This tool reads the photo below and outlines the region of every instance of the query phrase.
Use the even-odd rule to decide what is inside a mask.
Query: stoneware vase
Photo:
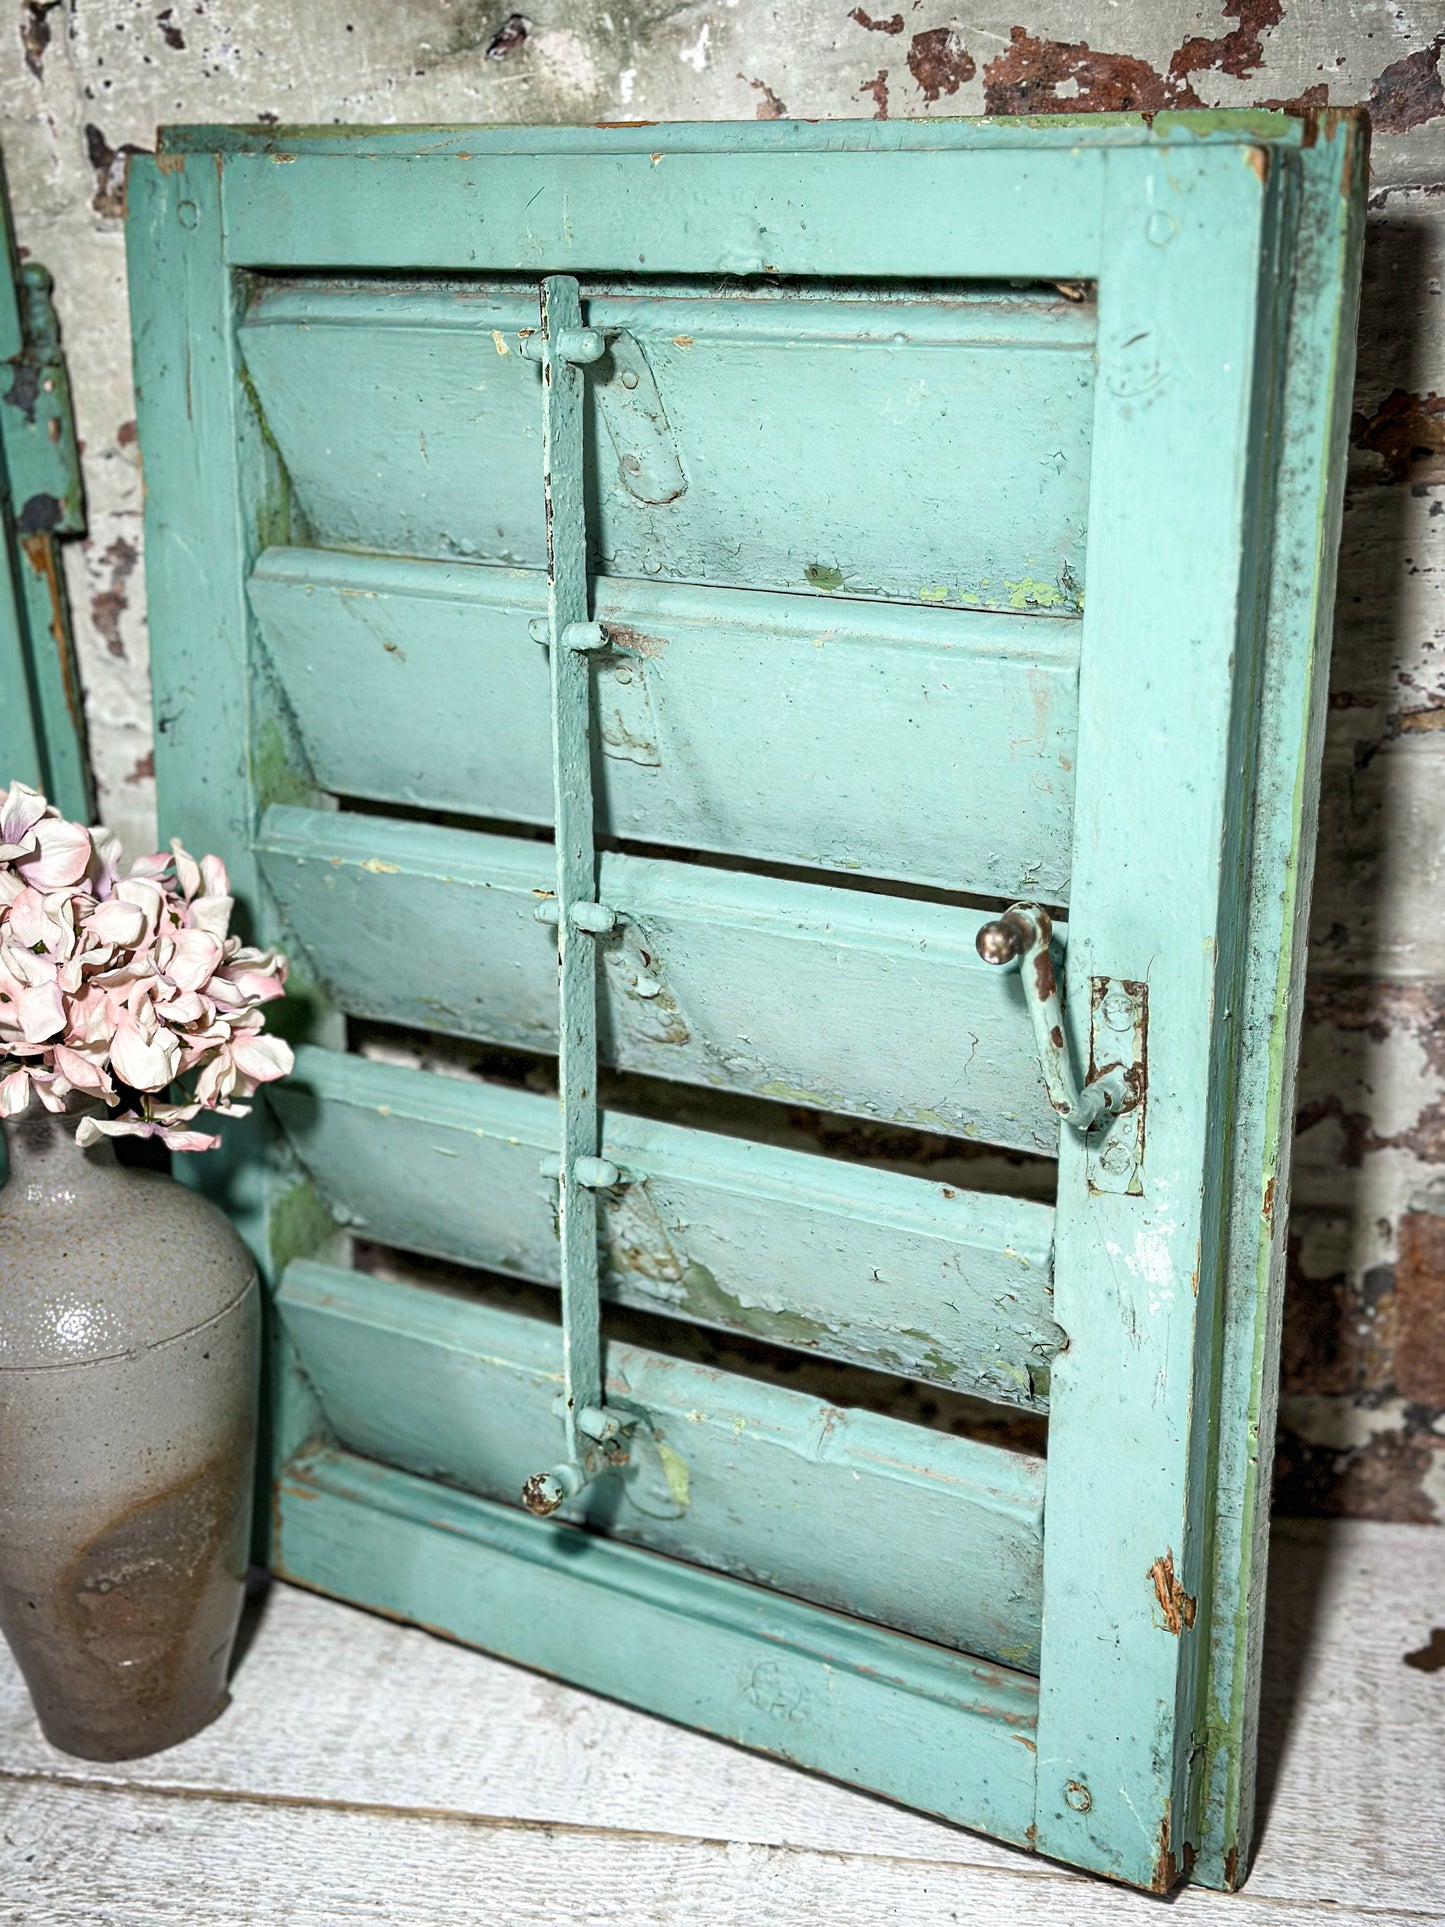
[[[241,1609],[250,1522],[260,1346],[258,1288],[250,1254],[219,1210],[169,1177],[121,1167],[108,1141],[84,1151],[74,1143],[76,1118],[31,1111],[5,1125],[10,1175],[0,1196],[0,1625],[26,1678],[43,1730],[57,1748],[93,1760],[119,1760],[158,1751],[194,1735],[226,1706],[228,1663]]]

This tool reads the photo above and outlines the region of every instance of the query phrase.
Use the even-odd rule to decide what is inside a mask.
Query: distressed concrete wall
[[[1281,1498],[1288,1506],[1421,1520],[1445,1518],[1445,596],[1445,94],[1441,0],[1018,0],[1014,12],[951,11],[939,0],[887,0],[876,15],[838,0],[532,0],[526,15],[480,0],[13,0],[0,33],[0,111],[21,243],[54,271],[84,443],[91,534],[69,557],[91,731],[105,814],[138,847],[154,835],[138,472],[130,383],[121,221],[126,153],[151,146],[158,122],[239,120],[348,122],[900,116],[1370,102],[1376,141],[1351,484],[1346,522],[1318,898],[1302,1080],[1280,1463]]]

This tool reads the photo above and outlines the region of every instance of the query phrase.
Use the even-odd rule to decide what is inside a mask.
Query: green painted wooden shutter
[[[43,791],[64,814],[89,823],[93,805],[82,705],[58,538],[85,532],[84,502],[68,383],[46,269],[17,259],[4,176],[0,168],[0,765],[0,784],[17,779]]]
[[[130,225],[164,832],[223,852],[258,931],[292,948],[311,1037],[294,1079],[203,1175],[248,1225],[275,1286],[273,1563],[288,1575],[1072,1862],[1162,1890],[1183,1873],[1232,1885],[1247,1857],[1285,1158],[1364,162],[1358,125],[1247,113],[1124,121],[313,133],[190,130],[131,172]],[[976,1184],[943,1184],[846,1155],[885,1127],[979,1147]],[[951,1434],[830,1386],[825,1360],[934,1399],[981,1397],[993,1420]],[[482,1268],[492,1285],[424,1287],[349,1263],[342,1229],[377,1246]],[[1056,943],[1011,972],[982,959],[1011,903],[1047,906]],[[1122,1093],[1098,1130],[1059,1123],[1067,1066]],[[471,1041],[481,1083],[399,1061],[427,1035]],[[723,1365],[684,1341],[693,1328],[730,1334]],[[1065,1009],[1028,999],[1060,964]],[[598,1288],[621,1322],[597,1352]],[[560,1050],[563,1109],[542,1087]]]

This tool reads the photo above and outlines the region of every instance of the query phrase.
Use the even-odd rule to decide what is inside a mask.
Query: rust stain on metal
[[[1171,1548],[1149,1568],[1149,1576],[1168,1631],[1176,1636],[1194,1627],[1197,1611],[1197,1601],[1185,1591],[1175,1572]]]
[[[1040,951],[1034,961],[1036,987],[1040,999],[1048,999],[1056,993],[1057,982],[1050,951],[1046,947]]]
[[[1394,62],[1384,70],[1372,86],[1368,103],[1373,130],[1379,133],[1399,134],[1408,132],[1445,113],[1445,89],[1440,68],[1441,55],[1445,48],[1445,32],[1426,46]]]
[[[1426,486],[1445,482],[1445,397],[1431,392],[1422,396],[1396,387],[1368,417],[1357,415],[1351,425],[1351,440],[1357,448],[1379,454],[1385,463],[1387,481]]]
[[[903,33],[905,23],[902,13],[897,13],[887,18],[872,18],[860,7],[854,7],[847,17],[866,30],[895,36]]]
[[[1262,185],[1267,184],[1270,167],[1270,156],[1268,150],[1260,146],[1249,146],[1245,151],[1246,161]]]
[[[1224,1868],[1226,1888],[1231,1891],[1237,1886],[1239,1853],[1238,1846],[1233,1844],[1227,1851],[1224,1862]]]
[[[84,730],[84,714],[74,659],[68,636],[56,545],[53,539],[44,535],[22,537],[22,546],[30,568],[45,581],[50,608],[49,632],[57,652],[68,714],[77,733]]]
[[[975,62],[955,30],[947,26],[913,34],[906,64],[927,103],[935,102],[944,94],[955,95],[963,84],[973,79],[977,70]]]
[[[1263,1196],[1262,1215],[1267,1227],[1272,1231],[1274,1219],[1274,1208],[1276,1181],[1272,1175],[1266,1184]]]
[[[606,623],[605,627],[609,643],[614,647],[647,658],[660,658],[669,646],[669,639],[645,633],[623,624]]]

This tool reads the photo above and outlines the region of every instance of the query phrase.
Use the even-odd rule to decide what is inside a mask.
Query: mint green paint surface
[[[595,768],[599,831],[620,837],[982,893],[1068,900],[1079,622],[905,606],[610,576],[595,583],[594,612],[615,637],[596,674],[600,756]],[[318,780],[335,792],[526,824],[551,823],[546,653],[515,646],[546,605],[543,571],[296,548],[265,551],[250,582],[251,606]],[[766,761],[767,783],[743,788],[733,778],[740,741]],[[869,755],[857,756],[858,719],[868,716]],[[978,823],[980,835],[959,841],[958,822]],[[380,709],[390,720],[384,736],[368,726]]]
[[[626,926],[601,942],[601,1048],[604,1061],[637,1072],[1051,1153],[1058,1124],[1046,1097],[1017,977],[991,970],[976,955],[975,936],[988,913],[707,867],[608,853],[597,866],[601,899],[627,908]],[[266,811],[257,848],[262,872],[314,974],[347,1013],[548,1052],[557,1047],[555,934],[533,914],[555,885],[552,847],[545,843],[375,817],[277,808]],[[951,1042],[939,1050],[940,1007],[950,1011]]]
[[[1026,1845],[1033,1807],[1032,1732],[1038,1685],[1031,1676],[620,1542],[557,1524],[342,1451],[322,1449],[290,1461],[275,1494],[281,1542],[295,1547],[295,1565],[282,1565],[310,1586],[424,1624],[561,1678],[584,1677],[595,1690],[803,1766],[868,1785],[894,1799]]]
[[[1237,1883],[1247,1867],[1263,1574],[1261,1482],[1268,1460],[1294,1038],[1365,155],[1354,123],[1213,114],[1081,125],[954,122],[540,130],[187,130],[133,169],[130,224],[164,814],[226,856],[259,930],[290,942],[339,1009],[547,1052],[556,1047],[555,935],[531,915],[555,884],[553,850],[518,831],[550,821],[545,660],[527,625],[542,607],[540,416],[521,337],[540,273],[578,276],[586,321],[622,330],[590,415],[593,615],[628,631],[598,667],[591,777],[600,831],[705,859],[606,850],[597,890],[626,920],[602,945],[601,1054],[651,1075],[1061,1154],[1054,1214],[632,1120],[605,1119],[604,1148],[629,1179],[602,1209],[604,1288],[621,1299],[781,1340],[1050,1406],[1048,1465],[715,1373],[630,1353],[608,1395],[647,1407],[636,1469],[587,1489],[595,1532],[527,1519],[509,1501],[525,1473],[562,1456],[557,1330],[463,1300],[302,1263],[288,1271],[276,1370],[277,1566],[297,1578],[1142,1887]],[[333,1207],[397,1243],[552,1280],[540,1179],[527,1178],[547,1101],[309,1053],[280,1118],[213,1174],[257,1240],[294,1157]],[[1048,1113],[1018,983],[976,962],[977,928],[1015,895],[1068,906],[1066,1028],[1084,1061],[1091,976],[1149,983],[1149,1090],[1140,1195],[1090,1192],[1083,1148]],[[853,872],[976,896],[965,904],[838,887]],[[392,803],[482,820],[475,828],[397,818]],[[1097,297],[1066,309],[1055,284],[1084,281]]]
[[[1051,1317],[1051,1208],[690,1130],[614,1112],[605,1117],[601,1146],[629,1181],[603,1197],[604,1286],[618,1301],[949,1386],[1027,1409],[1046,1409],[1047,1369],[1062,1336]],[[554,1186],[538,1174],[539,1159],[556,1146],[556,1106],[550,1099],[496,1085],[470,1085],[330,1051],[302,1049],[295,1076],[276,1088],[270,1101],[298,1156],[355,1233],[383,1243],[549,1284],[559,1279]]]
[[[1055,294],[972,296],[947,305],[904,287],[870,299],[726,300],[710,284],[659,298],[641,278],[587,304],[592,326],[627,331],[661,391],[685,486],[660,517],[636,497],[622,462],[636,434],[608,406],[628,393],[610,355],[587,378],[589,431],[597,456],[588,531],[610,577],[668,576],[735,589],[821,590],[908,604],[943,583],[954,606],[1017,608],[1076,610],[1083,583],[1093,362],[1092,311]],[[248,368],[306,517],[322,546],[544,567],[543,507],[534,490],[541,412],[540,365],[519,353],[521,330],[537,327],[535,284],[476,290],[443,285],[427,295],[261,282],[241,335]],[[774,420],[780,393],[790,396],[785,425]]]
[[[800,1394],[612,1341],[605,1350],[608,1406],[647,1414],[623,1471],[589,1484],[558,1516],[722,1571],[1030,1671],[1037,1667],[1044,1473],[1042,1461],[861,1410],[846,1411]],[[310,1373],[334,1436],[344,1448],[513,1503],[527,1475],[558,1457],[556,1399],[564,1380],[558,1328],[462,1299],[347,1271],[297,1264],[286,1273],[280,1296],[281,1315]],[[689,1503],[682,1506],[658,1456],[663,1443],[687,1469]],[[932,1545],[931,1559],[899,1561],[900,1545]]]

